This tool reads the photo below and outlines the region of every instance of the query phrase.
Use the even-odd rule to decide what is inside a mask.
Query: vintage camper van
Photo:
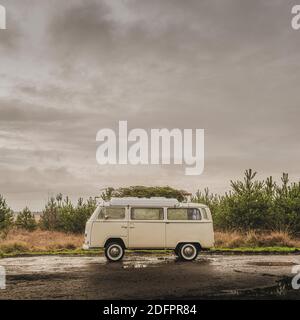
[[[212,247],[214,243],[213,221],[209,208],[205,205],[197,203],[181,203],[174,199],[156,197],[150,198],[129,198],[113,198],[107,202],[102,202],[96,209],[86,224],[84,249],[97,248],[104,248],[106,257],[110,261],[117,261],[121,260],[126,249],[173,249],[176,255],[182,259],[190,261],[195,259],[200,251]]]

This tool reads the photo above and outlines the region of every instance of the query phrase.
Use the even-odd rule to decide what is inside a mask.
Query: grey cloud
[[[0,49],[1,78],[0,117],[0,169],[3,181],[9,182],[6,190],[3,182],[1,188],[13,205],[20,208],[26,199],[37,206],[42,204],[39,199],[47,197],[47,190],[67,192],[75,196],[94,192],[107,185],[149,184],[149,175],[153,184],[167,184],[194,191],[207,185],[214,191],[223,192],[228,188],[229,180],[240,176],[245,168],[252,167],[260,172],[262,177],[272,174],[278,178],[282,171],[290,171],[292,179],[299,180],[299,89],[299,34],[290,27],[292,1],[279,0],[241,1],[235,0],[139,1],[74,0],[70,1],[2,0],[13,20],[2,44],[9,56]],[[205,128],[206,154],[205,172],[199,177],[185,177],[182,168],[177,166],[123,167],[99,167],[95,160],[96,144],[95,137],[98,130],[105,127],[116,128],[119,120],[128,120],[129,128]],[[34,10],[24,10],[29,4]],[[27,184],[27,193],[21,193]]]
[[[183,64],[207,62],[216,62],[216,59],[228,58],[228,63],[237,61],[237,53],[251,61],[251,56],[261,54],[260,59],[268,61],[273,58],[272,48],[285,45],[288,41],[286,29],[289,27],[290,11],[277,2],[263,1],[256,1],[240,2],[233,0],[229,0],[224,3],[217,1],[150,1],[127,1],[123,9],[115,10],[108,2],[94,1],[88,3],[80,3],[66,9],[62,14],[55,16],[50,25],[50,33],[56,53],[61,51],[60,60],[64,54],[66,60],[70,55],[81,58],[103,59],[103,64],[108,59],[116,63],[122,63],[132,60],[137,62],[141,59],[154,59],[161,55],[160,57],[174,62],[179,58]],[[130,17],[124,22],[121,18],[122,13],[127,13]],[[290,0],[285,7],[290,8],[292,3]]]
[[[69,112],[56,108],[48,108],[20,101],[21,100],[1,100],[0,105],[1,115],[0,122],[36,122],[36,121],[40,123],[45,122],[50,122],[61,121],[67,119],[71,121],[76,118],[80,117],[80,115]]]

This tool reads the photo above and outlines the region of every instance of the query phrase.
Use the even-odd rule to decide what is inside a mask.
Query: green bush
[[[4,198],[0,193],[0,234],[1,236],[5,236],[7,233],[9,229],[13,224],[13,212],[8,206]]]
[[[67,196],[64,200],[61,194],[60,194],[55,197],[57,198],[51,198],[46,205],[40,220],[40,225],[42,229],[60,231],[64,232],[79,233],[83,233],[84,231],[86,222],[96,208],[96,199],[89,198],[85,203],[81,197],[78,201],[77,206],[74,206],[71,202]]]
[[[268,177],[265,181],[255,181],[256,173],[250,169],[245,171],[245,175],[243,181],[231,181],[231,190],[223,196],[219,196],[214,194],[210,194],[208,189],[205,189],[204,193],[198,191],[192,201],[206,203],[211,209],[214,219],[215,228],[221,230],[249,230],[253,229],[264,230],[285,230],[296,235],[300,234],[300,183],[289,184],[288,174],[284,173],[282,177],[282,184],[279,186],[274,182],[272,177]]]
[[[37,224],[34,216],[31,212],[28,207],[27,207],[23,209],[21,213],[18,214],[15,224],[17,228],[22,229],[28,230],[29,231],[33,231],[37,228]]]
[[[58,227],[58,204],[55,198],[51,197],[48,201],[43,212],[39,223],[41,228],[47,230],[56,230]]]
[[[276,195],[274,199],[273,209],[271,213],[272,214],[274,227],[277,229],[284,229],[293,233],[299,236],[300,234],[300,183],[294,183],[288,186],[288,175],[283,173],[282,182],[282,186],[276,188]]]

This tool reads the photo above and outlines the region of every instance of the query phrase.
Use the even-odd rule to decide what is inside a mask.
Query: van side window
[[[168,210],[167,217],[168,215],[168,220],[201,220],[201,214],[198,208],[169,208]]]
[[[204,219],[208,220],[208,216],[207,211],[205,208],[200,208],[203,219]]]
[[[98,219],[124,219],[125,217],[125,208],[121,207],[102,207],[98,216]]]
[[[131,211],[131,219],[134,220],[163,220],[164,218],[163,208],[132,208]]]

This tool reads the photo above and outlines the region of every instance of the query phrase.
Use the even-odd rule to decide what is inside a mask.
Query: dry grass
[[[7,253],[18,251],[20,252],[31,251],[48,251],[62,249],[72,249],[81,248],[83,243],[83,235],[66,234],[61,232],[49,231],[37,230],[33,232],[30,232],[23,230],[14,229],[10,231],[5,239],[0,239],[0,251]]]
[[[243,233],[234,231],[232,232],[215,232],[215,246],[218,247],[230,248],[245,247],[300,247],[300,239],[296,239],[291,237],[288,232],[281,231],[263,232],[251,231]]]
[[[68,249],[77,249],[82,247],[83,241],[83,235],[68,234],[60,232],[38,230],[31,232],[15,229],[10,231],[5,239],[0,239],[0,252],[7,253],[35,251],[50,251]],[[252,231],[245,233],[235,232],[215,232],[215,246],[225,248],[259,247],[300,247],[300,239],[294,239],[286,232],[275,231],[273,232],[263,232]]]

